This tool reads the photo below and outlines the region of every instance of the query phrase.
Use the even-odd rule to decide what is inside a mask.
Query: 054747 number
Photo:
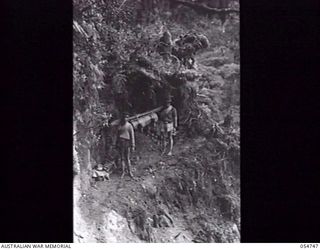
[[[308,248],[318,248],[318,244],[300,244],[300,248],[305,248],[303,249]]]

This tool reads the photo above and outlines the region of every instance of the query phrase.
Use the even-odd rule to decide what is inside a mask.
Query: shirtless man
[[[159,41],[158,49],[161,56],[163,56],[164,60],[167,61],[170,57],[172,50],[172,36],[170,32],[166,29],[163,34]]]
[[[168,155],[170,156],[172,155],[173,145],[173,133],[174,135],[176,128],[177,130],[177,112],[175,108],[171,105],[171,100],[172,99],[168,98],[165,100],[165,104],[163,109],[160,113],[160,117],[161,135],[161,144],[163,152],[164,153],[166,149],[166,143],[167,137],[169,140],[169,150]]]
[[[117,137],[116,144],[119,151],[122,169],[122,173],[121,178],[123,178],[125,174],[125,165],[127,166],[128,174],[131,178],[133,178],[132,171],[131,173],[130,152],[130,146],[132,151],[132,153],[135,149],[135,140],[134,129],[132,125],[128,122],[128,114],[124,113],[121,118],[120,123],[117,129]]]

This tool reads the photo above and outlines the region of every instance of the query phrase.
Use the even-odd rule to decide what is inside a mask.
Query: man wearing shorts
[[[164,153],[165,153],[166,147],[166,143],[167,137],[169,140],[169,150],[168,155],[170,156],[172,155],[173,143],[173,134],[175,133],[177,126],[177,112],[175,108],[171,105],[171,100],[172,99],[168,98],[165,100],[165,104],[163,109],[160,113],[160,117],[161,135],[161,144],[163,152]]]
[[[128,122],[128,114],[124,113],[121,118],[120,123],[117,129],[117,139],[116,143],[119,153],[121,162],[122,170],[122,174],[121,178],[123,178],[125,174],[125,164],[127,167],[128,173],[131,178],[133,178],[132,171],[131,173],[130,152],[130,147],[133,152],[135,149],[135,140],[134,129],[132,125]]]

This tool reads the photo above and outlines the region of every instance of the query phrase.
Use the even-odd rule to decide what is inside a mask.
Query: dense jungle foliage
[[[74,166],[75,176],[80,176],[80,196],[86,194],[87,198],[79,199],[79,221],[78,232],[92,231],[94,233],[78,239],[96,242],[95,236],[102,242],[125,241],[172,242],[155,229],[147,226],[148,216],[158,205],[160,201],[173,211],[171,215],[176,220],[184,221],[190,228],[185,228],[185,234],[194,238],[191,242],[238,242],[240,226],[240,127],[239,115],[240,105],[239,1],[235,0],[97,0],[74,0],[73,38],[74,57],[73,82],[74,126]],[[141,183],[131,183],[135,191],[124,188],[125,192],[104,197],[105,189],[97,190],[92,188],[90,171],[92,166],[112,162],[113,156],[110,123],[119,118],[121,111],[127,111],[132,115],[144,112],[162,105],[164,98],[169,95],[173,97],[173,105],[177,108],[179,120],[179,131],[176,149],[178,153],[173,159],[165,160],[151,149],[154,143],[147,138],[138,135],[137,151],[145,157],[135,158],[137,173],[146,166],[162,173],[153,179],[148,175],[141,174]],[[118,216],[121,222],[125,217],[129,224],[130,217],[140,218],[136,225],[135,237],[129,232],[123,232],[123,236],[98,232],[97,226],[87,226],[94,221],[101,223],[101,203],[106,208],[115,210],[112,216]],[[145,204],[134,208],[131,198],[143,200]],[[113,189],[117,180],[110,178],[107,189]],[[126,206],[133,206],[133,214],[141,210],[138,217],[130,214]],[[181,219],[181,213],[193,214],[193,219]],[[185,47],[181,45],[190,37],[196,41]],[[168,39],[173,44],[170,50],[162,44]],[[156,186],[160,193],[154,194],[152,190]],[[99,208],[85,215],[95,205]],[[142,184],[144,192],[138,191]],[[172,165],[176,170],[169,170]],[[152,204],[155,198],[157,205]],[[150,162],[145,162],[149,156]],[[131,192],[132,197],[126,197]]]

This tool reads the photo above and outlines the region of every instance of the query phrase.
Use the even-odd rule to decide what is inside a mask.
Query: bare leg
[[[192,57],[191,58],[191,68],[194,68],[195,59]]]
[[[125,164],[123,159],[121,157],[121,159],[122,173],[121,178],[123,178],[125,174]]]
[[[166,137],[163,133],[162,136],[162,140],[161,138],[162,143],[161,147],[162,153],[163,155],[165,153],[166,147]]]
[[[128,171],[129,176],[132,178],[133,178],[133,176],[131,170],[130,154],[130,150],[128,148],[126,151],[125,159]]]
[[[162,132],[160,134],[160,151],[162,152],[164,149],[164,142],[165,144],[164,140],[164,136]]]
[[[117,166],[120,167],[121,167],[122,171],[121,178],[123,178],[125,174],[125,168],[123,154],[122,149],[123,148],[119,147],[119,157],[118,162],[121,163]]]
[[[171,156],[172,155],[173,145],[173,137],[172,132],[169,132],[169,150],[168,155]]]

